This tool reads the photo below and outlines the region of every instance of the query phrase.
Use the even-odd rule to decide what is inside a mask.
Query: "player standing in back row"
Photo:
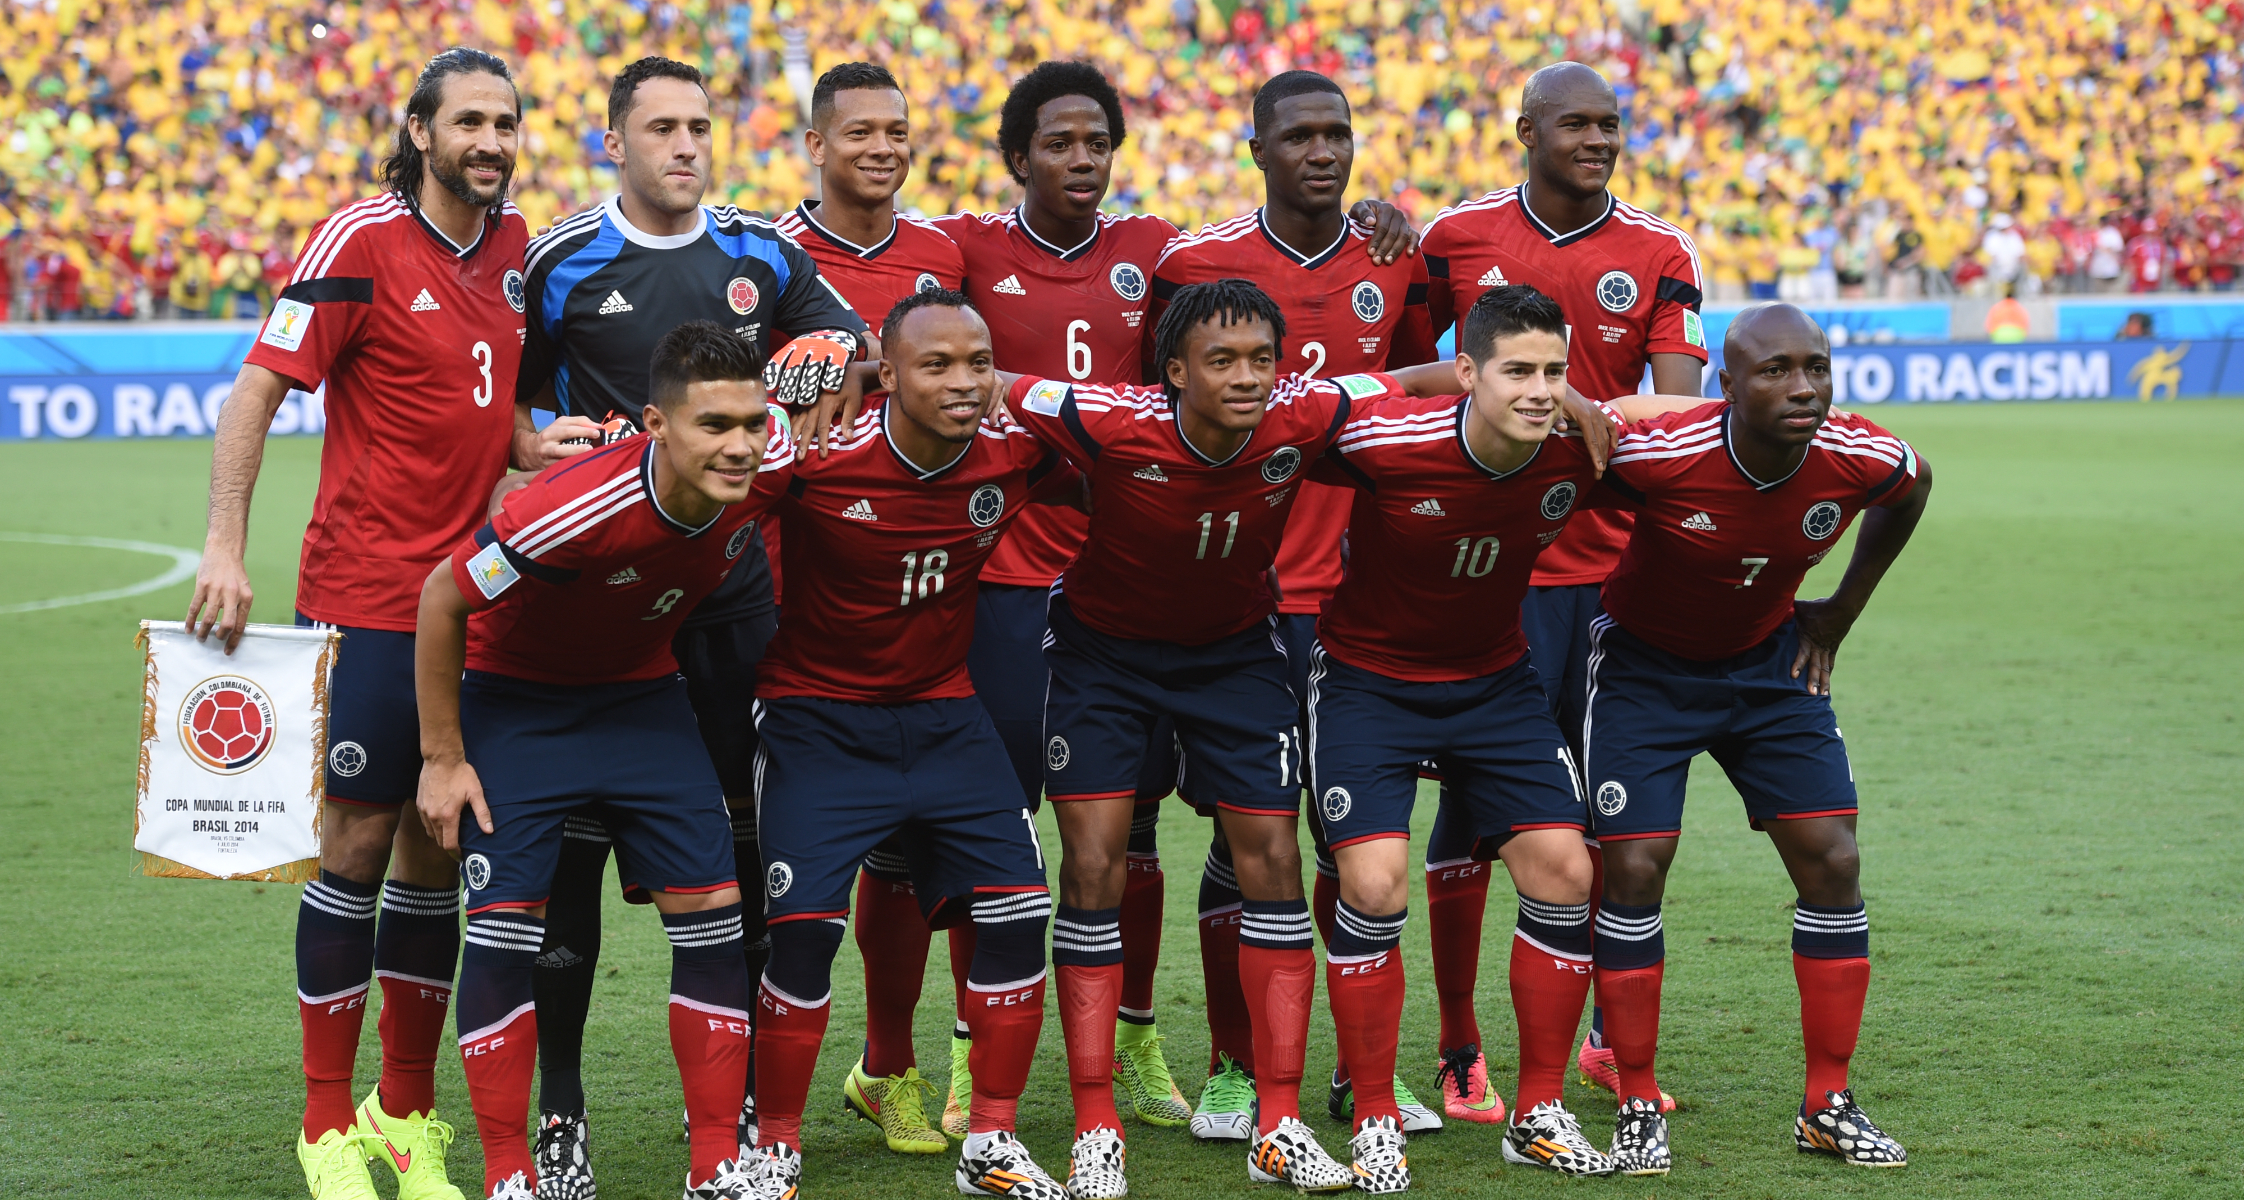
[[[318,495],[302,553],[296,620],[344,631],[333,677],[319,879],[304,888],[295,944],[307,1105],[297,1152],[315,1200],[375,1200],[367,1157],[378,1153],[398,1175],[400,1200],[457,1200],[444,1168],[452,1128],[434,1117],[433,1070],[459,949],[457,867],[414,820],[399,820],[415,793],[420,754],[412,668],[419,580],[481,521],[487,496],[508,465],[540,467],[557,455],[560,434],[516,433],[511,408],[523,326],[523,220],[504,199],[515,164],[520,102],[505,63],[481,51],[456,47],[433,58],[419,75],[382,171],[383,193],[344,208],[315,227],[234,385],[216,431],[207,542],[187,625],[234,643],[248,619],[253,594],[243,563],[250,502],[271,417],[290,389],[325,386],[328,421]],[[351,1078],[372,974],[383,982],[381,1083],[354,1109]]]
[[[1449,209],[1428,225],[1423,238],[1435,332],[1464,315],[1484,290],[1509,283],[1527,283],[1557,301],[1570,320],[1568,385],[1600,402],[1636,392],[1649,367],[1655,393],[1698,396],[1707,352],[1700,318],[1701,276],[1693,244],[1679,229],[1612,196],[1607,188],[1624,142],[1615,92],[1595,70],[1571,61],[1540,69],[1524,87],[1516,136],[1527,149],[1528,181]],[[1490,874],[1466,825],[1444,804],[1428,844],[1426,861],[1429,929],[1441,1020],[1440,1055],[1444,1110],[1455,1119],[1490,1122],[1502,1120],[1502,1103],[1489,1088],[1473,999]],[[1536,562],[1522,617],[1531,655],[1562,730],[1580,761],[1589,616],[1627,538],[1627,514],[1598,510],[1579,514]],[[1577,1059],[1587,1077],[1610,1090],[1617,1084],[1595,1018]]]
[[[762,360],[780,330],[797,336],[765,368],[772,400],[796,405],[839,383],[840,364],[864,351],[864,324],[803,251],[769,224],[729,208],[702,205],[712,161],[711,115],[700,73],[684,63],[649,56],[619,71],[609,95],[606,147],[621,182],[617,197],[559,222],[528,251],[528,338],[517,396],[519,426],[529,427],[532,407],[635,426],[648,400],[649,362],[660,339],[686,321],[709,319],[735,332]],[[570,820],[537,978],[541,1016],[539,1169],[546,1196],[576,1199],[592,1188],[580,1076],[582,1031],[598,961],[601,880],[610,843],[595,819],[580,815]],[[760,873],[752,806],[755,738],[750,710],[757,662],[777,627],[772,577],[754,529],[737,567],[684,621],[673,647],[702,736],[734,814],[734,856],[742,879]],[[760,908],[750,897],[742,945],[751,974],[760,969],[765,948]]]

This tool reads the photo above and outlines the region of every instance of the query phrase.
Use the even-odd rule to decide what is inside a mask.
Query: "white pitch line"
[[[0,606],[0,615],[39,611],[126,598],[162,589],[193,578],[200,564],[201,555],[198,551],[133,540],[32,533],[0,532],[0,541],[109,549],[148,554],[172,559],[174,564],[159,576],[120,588]]]

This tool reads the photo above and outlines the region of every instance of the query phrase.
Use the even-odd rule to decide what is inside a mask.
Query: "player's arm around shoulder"
[[[1882,578],[1906,546],[1929,503],[1932,480],[1930,466],[1907,444],[1859,418],[1848,418],[1874,433],[1895,450],[1900,460],[1886,479],[1880,481],[1861,517],[1854,550],[1840,584],[1829,598],[1795,601],[1794,613],[1801,640],[1792,670],[1811,694],[1829,695],[1830,676],[1838,647],[1862,613]]]

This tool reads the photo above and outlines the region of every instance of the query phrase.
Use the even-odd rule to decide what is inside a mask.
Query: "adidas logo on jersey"
[[[1436,499],[1429,498],[1412,507],[1410,511],[1415,514],[1433,516],[1446,516],[1447,514]]]
[[[1500,267],[1492,265],[1488,270],[1478,281],[1478,286],[1487,287],[1493,287],[1508,286],[1508,281],[1503,274]]]
[[[609,315],[632,312],[634,307],[621,296],[619,291],[611,291],[610,295],[601,305],[597,311],[601,315]]]
[[[1025,289],[1020,282],[1017,275],[1010,275],[992,287],[993,293],[1017,296],[1025,296]]]
[[[410,306],[410,311],[417,312],[438,311],[441,307],[430,295],[424,287],[419,293]]]
[[[878,519],[867,499],[861,498],[844,509],[841,515],[846,518],[870,522]]]
[[[624,585],[639,582],[641,578],[634,568],[628,566],[607,578],[606,583],[610,585]]]
[[[1716,530],[1716,525],[1705,512],[1700,511],[1685,519],[1680,523],[1682,528],[1689,530],[1703,532],[1712,532]]]
[[[1135,478],[1156,482],[1167,482],[1168,478],[1158,464],[1152,464],[1137,470],[1133,474]]]

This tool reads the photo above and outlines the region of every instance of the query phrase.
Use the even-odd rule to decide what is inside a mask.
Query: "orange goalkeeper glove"
[[[798,336],[780,348],[764,368],[764,384],[772,398],[793,412],[814,406],[823,392],[839,391],[846,381],[848,366],[856,360],[862,343],[858,335],[844,330],[822,330]]]

